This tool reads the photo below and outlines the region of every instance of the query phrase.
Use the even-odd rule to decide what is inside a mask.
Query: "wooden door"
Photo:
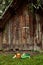
[[[33,44],[31,40],[33,39],[29,36],[31,35],[30,32],[30,23],[29,16],[28,12],[29,14],[28,9],[24,9],[26,10],[23,10],[22,14],[16,15],[13,19],[13,35],[12,33],[13,37],[13,44],[14,48],[13,46],[14,49],[18,48],[24,50],[22,49],[26,50],[30,50],[34,47],[33,46],[32,44]],[[31,19],[31,21],[32,21],[32,20]],[[32,30],[32,29],[31,28],[31,30]]]

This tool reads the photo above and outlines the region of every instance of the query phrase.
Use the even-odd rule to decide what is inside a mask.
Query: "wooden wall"
[[[9,43],[10,48],[14,48],[17,49],[15,48],[24,49],[29,49],[29,45],[31,46],[32,43],[30,44],[30,30],[29,32],[30,28],[29,25],[30,27],[29,22],[29,14],[28,7],[27,6],[23,8],[23,9],[19,11],[18,10],[19,14],[14,15],[8,22],[5,27],[4,31],[3,32],[3,44],[4,44],[8,45]],[[31,49],[33,47],[30,48]]]
[[[25,50],[26,49],[26,50],[31,50],[34,49],[37,50],[37,46],[39,50],[41,48],[41,44],[43,44],[43,42],[42,43],[40,43],[40,45],[37,45],[36,38],[37,38],[37,33],[40,36],[40,33],[39,32],[40,32],[39,29],[37,28],[38,25],[40,26],[39,23],[37,24],[37,22],[36,21],[38,21],[33,18],[33,15],[31,14],[31,12],[29,12],[28,7],[26,6],[23,7],[22,10],[18,10],[17,14],[13,16],[12,17],[10,20],[8,20],[8,22],[7,22],[4,31],[3,31],[3,48],[8,49],[10,48],[10,49],[14,49],[14,50],[19,48],[21,50],[22,49],[22,50],[24,49]],[[33,22],[33,19],[34,19],[34,22]],[[35,24],[34,22],[36,22]],[[41,18],[40,21],[41,21]],[[39,32],[36,31],[39,31]],[[4,46],[4,45],[6,45]],[[38,29],[38,30],[37,30]],[[40,38],[40,37],[39,38]],[[42,39],[41,40],[42,40]]]

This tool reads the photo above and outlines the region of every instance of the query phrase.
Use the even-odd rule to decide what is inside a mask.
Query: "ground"
[[[23,59],[19,59],[15,58],[17,59],[11,58],[15,55],[10,54],[4,55],[6,54],[0,54],[0,65],[43,65],[43,54],[39,54],[34,56],[30,58]]]

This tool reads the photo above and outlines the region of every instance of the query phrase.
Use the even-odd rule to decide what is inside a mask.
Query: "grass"
[[[0,65],[43,65],[43,54],[39,54],[30,58],[22,59],[16,59],[18,58],[14,59],[12,57],[14,56],[12,54],[4,55],[5,54],[0,54]]]

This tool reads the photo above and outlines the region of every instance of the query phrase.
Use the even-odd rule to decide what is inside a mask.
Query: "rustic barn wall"
[[[12,49],[15,50],[15,49],[20,49],[20,50],[23,50],[24,49],[24,50],[31,50],[34,49],[34,50],[40,50],[41,49],[41,46],[43,48],[43,31],[42,31],[42,27],[43,27],[42,23],[40,23],[41,22],[41,17],[39,17],[40,19],[38,22],[37,18],[33,17],[33,15],[31,14],[31,12],[29,11],[27,6],[24,6],[22,9],[22,10],[19,10],[16,15],[12,16],[12,18],[8,20],[8,22],[6,24],[4,31],[3,31],[3,48],[4,48],[8,50],[8,49]],[[38,39],[37,39],[37,36],[38,36]],[[40,40],[42,40],[40,41]],[[40,43],[39,43],[40,42]]]
[[[10,44],[10,48],[13,48],[11,47],[22,49],[22,48],[27,49],[27,48],[30,49],[28,47],[30,43],[30,33],[29,28],[30,30],[29,25],[29,16],[28,12],[29,12],[27,7],[24,7],[22,11],[20,12],[22,13],[17,14],[8,21],[10,22],[7,23],[3,32],[3,44],[7,44],[6,45]]]
[[[9,43],[9,34],[8,36],[9,32],[9,24],[7,24],[3,32],[3,45],[2,43],[3,50],[6,49],[4,50],[8,49]]]

